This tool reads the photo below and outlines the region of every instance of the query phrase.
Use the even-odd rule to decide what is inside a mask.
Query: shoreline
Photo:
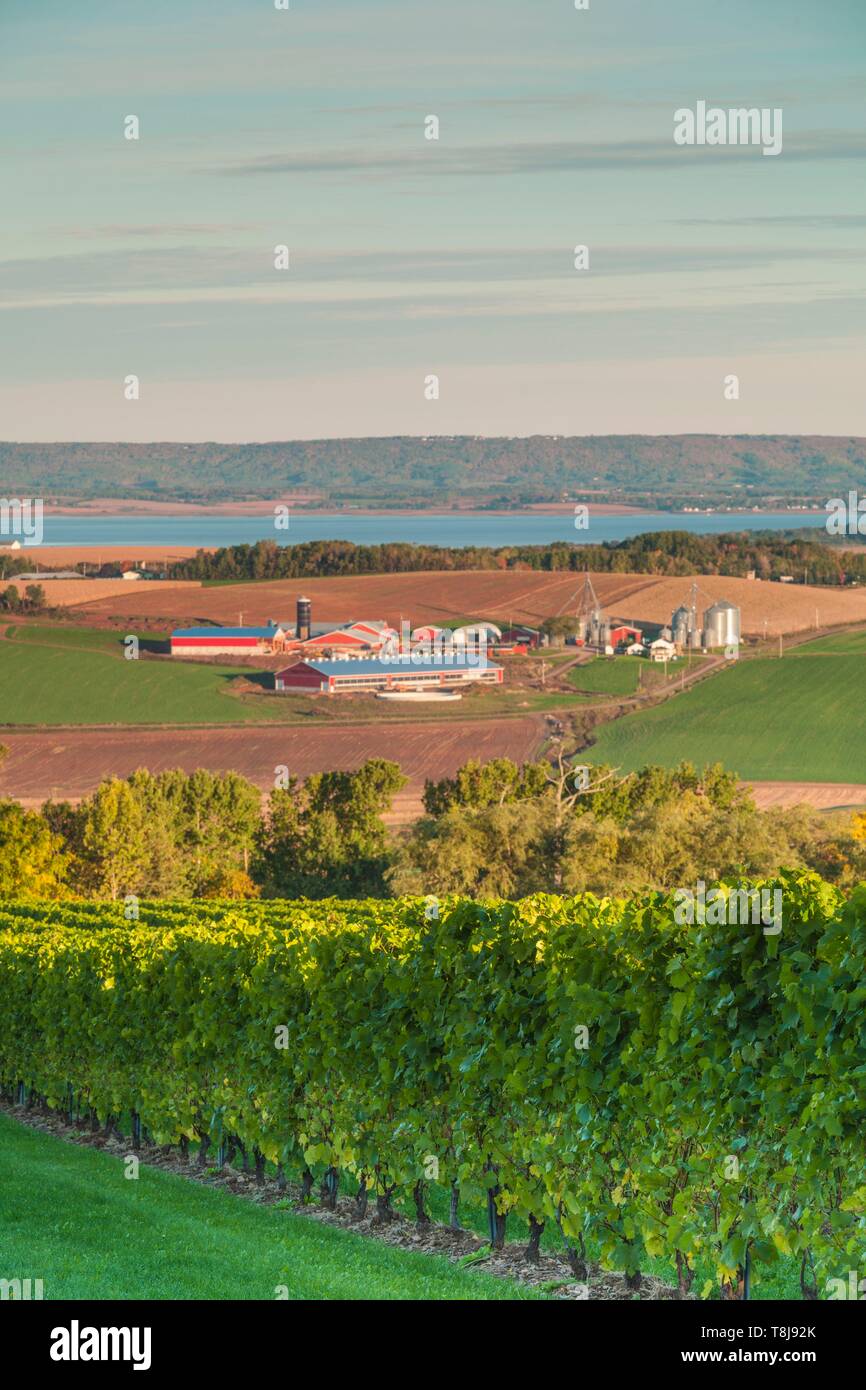
[[[653,515],[651,510],[624,504],[592,503],[563,503],[535,504],[512,508],[480,508],[476,506],[403,506],[391,508],[375,507],[310,506],[299,504],[290,498],[218,503],[170,503],[140,501],[125,499],[99,499],[93,503],[45,505],[45,517],[117,517],[123,515],[149,517],[228,516],[258,516],[272,513],[277,506],[287,506],[293,514],[313,517],[328,516],[347,518],[358,516],[388,517],[393,516],[495,516],[572,514],[576,505],[586,505],[601,515],[618,515],[622,514]]]
[[[731,509],[715,508],[675,511],[618,503],[597,503],[592,501],[530,504],[508,508],[480,508],[476,506],[454,506],[344,507],[307,506],[289,498],[217,503],[150,502],[139,500],[105,498],[81,503],[67,503],[45,506],[45,517],[87,518],[106,517],[120,518],[124,516],[163,518],[202,516],[252,517],[271,514],[277,506],[286,506],[298,516],[351,518],[361,516],[381,517],[416,516],[469,517],[547,515],[572,515],[576,506],[584,506],[599,515],[672,516],[777,515],[788,512],[793,516],[811,515],[825,517],[826,509],[787,506]]]

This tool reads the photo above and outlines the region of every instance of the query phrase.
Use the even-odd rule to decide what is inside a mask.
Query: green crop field
[[[35,1131],[0,1113],[0,1221],[3,1231],[3,1278],[43,1279],[45,1299],[273,1299],[278,1286],[286,1286],[288,1299],[509,1300],[539,1297],[511,1282],[456,1267],[445,1258],[404,1251],[275,1207],[261,1206],[142,1164],[136,1180],[125,1179],[122,1159]]]
[[[30,636],[23,641],[20,634],[13,639],[0,641],[0,724],[70,724],[223,723],[286,719],[301,697],[286,701],[262,700],[247,703],[227,693],[239,669],[145,660],[125,660],[120,647],[116,653],[97,641],[58,641],[57,645],[46,645]],[[106,636],[117,646],[117,633]]]
[[[7,627],[5,635],[8,640],[46,647],[104,652],[123,658],[123,641],[127,634],[116,630],[65,625],[34,624],[12,624]],[[168,650],[168,633],[136,633],[143,645],[148,644],[154,649]]]
[[[796,648],[782,658],[745,659],[655,708],[628,715],[601,727],[588,756],[594,761],[614,764],[631,771],[649,763],[672,767],[685,758],[699,765],[719,761],[745,778],[752,780],[866,782],[866,752],[861,739],[866,668],[866,633],[837,634]]]

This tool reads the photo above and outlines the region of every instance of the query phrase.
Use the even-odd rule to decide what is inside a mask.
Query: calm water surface
[[[823,525],[825,512],[681,514],[651,513],[620,515],[594,514],[590,509],[588,529],[575,530],[573,514],[432,514],[356,515],[349,514],[291,515],[289,530],[276,530],[273,515],[251,516],[45,516],[43,544],[59,546],[173,545],[212,548],[271,538],[284,545],[319,539],[337,539],[366,544],[398,541],[452,547],[475,545],[488,547],[570,541],[582,544],[621,540],[649,531],[683,530],[704,535],[739,530],[777,530]]]

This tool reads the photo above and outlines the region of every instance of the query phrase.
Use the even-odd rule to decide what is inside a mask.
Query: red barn
[[[636,641],[641,641],[643,637],[642,629],[634,626],[625,624],[621,624],[611,627],[609,639],[611,646],[616,647],[622,644],[630,644]]]
[[[485,684],[501,684],[503,680],[503,667],[485,660],[478,662],[460,654],[451,653],[442,661],[399,658],[389,662],[372,659],[326,660],[301,660],[274,674],[274,688],[278,691],[320,691],[325,693],[412,689],[452,686],[477,682]]]
[[[245,655],[268,654],[282,649],[285,639],[285,631],[280,625],[271,624],[261,627],[229,627],[207,626],[176,630],[171,634],[170,645],[171,654],[181,656]]]

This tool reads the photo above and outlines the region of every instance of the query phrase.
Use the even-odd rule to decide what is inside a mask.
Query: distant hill
[[[40,496],[50,501],[74,501],[105,497],[167,501],[218,502],[314,493],[322,504],[415,505],[473,502],[490,508],[567,500],[589,500],[682,507],[714,504],[747,506],[804,501],[821,503],[845,490],[866,487],[866,440],[857,437],[684,435],[680,436],[637,436],[490,438],[459,436],[340,439],[250,444],[0,443],[0,492],[4,496]]]

